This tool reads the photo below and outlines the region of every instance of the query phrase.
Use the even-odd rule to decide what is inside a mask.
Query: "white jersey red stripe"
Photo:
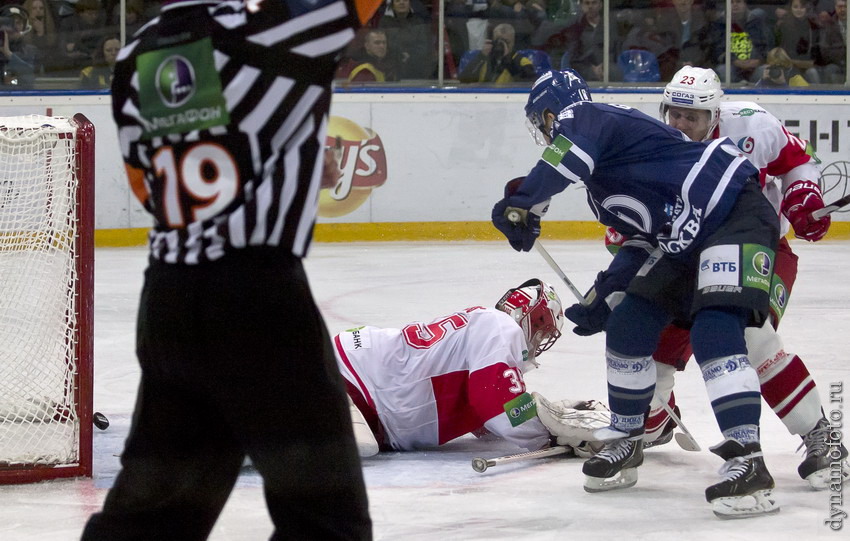
[[[384,443],[397,450],[411,450],[437,446],[482,427],[526,449],[537,449],[548,443],[549,433],[536,416],[518,424],[506,410],[506,404],[527,394],[522,374],[527,347],[521,329],[508,314],[494,309],[474,307],[426,323],[414,322],[400,329],[365,326],[340,333],[334,339],[336,355],[341,373],[348,383],[349,394],[357,390],[361,396],[351,398],[362,407],[365,402],[372,411],[363,414],[377,414],[383,430]]]

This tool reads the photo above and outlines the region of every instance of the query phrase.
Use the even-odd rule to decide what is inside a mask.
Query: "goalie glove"
[[[572,447],[577,455],[584,458],[588,458],[600,450],[605,445],[592,435],[594,431],[610,425],[610,412],[606,406],[594,400],[584,401],[563,400],[556,402],[550,402],[538,393],[532,392],[537,408],[537,414],[540,420],[550,433],[557,444]]]
[[[831,217],[827,215],[816,220],[811,217],[812,212],[824,208],[824,204],[819,186],[811,181],[798,180],[789,186],[785,193],[781,208],[783,214],[791,224],[797,238],[813,242],[820,240],[825,236],[831,224]]]

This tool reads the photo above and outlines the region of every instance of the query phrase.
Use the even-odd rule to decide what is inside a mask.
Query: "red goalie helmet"
[[[551,286],[538,279],[531,279],[517,287],[507,291],[496,305],[496,309],[503,311],[513,317],[523,330],[528,347],[530,356],[535,357],[552,346],[561,335],[560,330],[563,326],[564,316],[561,300]]]

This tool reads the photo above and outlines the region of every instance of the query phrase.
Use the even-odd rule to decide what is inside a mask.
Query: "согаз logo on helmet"
[[[343,174],[333,188],[321,190],[319,200],[319,215],[325,217],[337,217],[351,213],[363,204],[371,194],[372,190],[384,184],[387,178],[387,162],[384,146],[378,134],[370,129],[362,127],[353,121],[341,117],[331,116],[328,126],[326,145],[333,146],[337,137],[341,139],[342,149],[339,166]]]
[[[186,103],[195,94],[195,76],[192,64],[182,56],[175,55],[168,58],[160,64],[157,70],[156,77],[157,89],[164,104],[169,107],[176,108]]]

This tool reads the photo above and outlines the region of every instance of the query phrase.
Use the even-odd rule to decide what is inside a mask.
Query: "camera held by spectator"
[[[782,47],[777,47],[768,52],[767,61],[761,78],[755,86],[762,87],[779,88],[793,86],[808,86],[808,82],[805,79],[795,67],[786,51]]]
[[[494,40],[493,39],[492,52],[491,54],[494,59],[501,59],[508,55],[511,51],[511,47],[505,39],[501,38],[498,38]]]

